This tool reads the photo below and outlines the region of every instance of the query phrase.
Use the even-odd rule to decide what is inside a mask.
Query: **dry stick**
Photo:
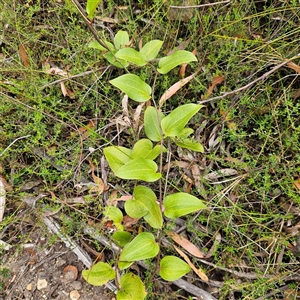
[[[265,79],[270,75],[275,72],[282,67],[291,61],[295,59],[300,57],[300,53],[292,58],[285,61],[276,66],[272,69],[253,81],[244,86],[233,91],[227,92],[220,96],[218,96],[202,101],[197,102],[200,104],[201,104],[224,98],[232,95],[242,91],[250,87],[259,81],[261,81]]]
[[[180,9],[185,8],[198,8],[212,6],[220,4],[226,4],[231,2],[231,0],[226,0],[228,1],[223,1],[219,2],[211,3],[199,5],[183,6],[172,6],[171,4],[170,8]]]

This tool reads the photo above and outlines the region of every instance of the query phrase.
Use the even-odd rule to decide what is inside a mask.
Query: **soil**
[[[10,250],[6,252],[2,259],[4,263],[3,267],[8,268],[11,273],[4,291],[0,292],[0,300],[12,300],[21,299],[32,300],[51,299],[60,300],[64,299],[81,300],[89,300],[93,299],[110,300],[114,300],[114,293],[106,288],[93,286],[87,283],[81,276],[81,270],[86,269],[83,264],[71,250],[66,247],[64,243],[58,241],[52,244],[38,231],[32,233],[30,242],[23,245],[23,250],[17,253]]]

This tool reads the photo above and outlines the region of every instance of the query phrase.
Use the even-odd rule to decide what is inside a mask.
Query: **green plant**
[[[143,218],[151,227],[150,231],[157,230],[157,236],[150,232],[142,232],[134,237],[122,227],[123,214],[122,210],[113,206],[106,207],[104,212],[105,220],[110,220],[114,222],[116,231],[112,236],[113,241],[122,248],[122,252],[115,257],[114,266],[103,262],[97,263],[89,270],[84,270],[81,275],[92,285],[102,285],[114,278],[118,289],[117,299],[144,299],[147,293],[142,280],[131,272],[126,273],[120,277],[120,272],[127,269],[136,261],[157,257],[160,265],[159,275],[166,281],[175,281],[190,271],[190,267],[187,263],[175,256],[170,255],[164,256],[160,261],[160,246],[165,225],[163,214],[168,218],[174,219],[191,213],[206,208],[205,204],[195,196],[182,192],[165,195],[160,188],[159,202],[156,194],[150,187],[143,185],[136,185],[133,191],[133,198],[125,202],[125,211],[130,217],[139,219]],[[117,177],[126,180],[138,180],[146,182],[154,182],[163,180],[161,163],[158,173],[158,166],[155,160],[167,151],[165,145],[173,143],[180,147],[203,153],[203,146],[192,138],[193,129],[185,127],[190,120],[203,106],[195,104],[187,104],[179,106],[166,116],[162,111],[163,101],[159,101],[159,107],[153,99],[154,106],[147,106],[144,115],[144,129],[147,137],[137,141],[131,149],[121,146],[109,146],[104,149],[104,154],[111,169]],[[105,59],[110,63],[119,68],[127,68],[132,64],[138,67],[150,65],[155,69],[156,75],[168,73],[175,67],[184,63],[189,63],[198,59],[189,51],[179,50],[170,55],[159,59],[158,67],[153,66],[163,43],[160,39],[147,42],[139,51],[129,47],[129,34],[124,31],[119,31],[115,36],[113,43],[105,41],[103,43],[93,42],[88,46],[101,50]],[[145,102],[151,99],[154,92],[149,84],[144,81],[140,76],[132,74],[128,73],[111,80],[111,84],[118,88],[130,98],[138,102]],[[158,144],[153,146],[153,141]],[[158,272],[156,267],[154,273]]]

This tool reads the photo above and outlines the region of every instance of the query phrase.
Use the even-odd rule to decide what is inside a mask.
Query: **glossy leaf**
[[[130,48],[123,48],[116,52],[115,56],[126,61],[128,61],[138,66],[142,66],[146,65],[146,62],[143,57],[139,52],[134,49]]]
[[[133,197],[134,195],[134,200],[130,200],[125,202],[125,208],[126,212],[129,216],[133,218],[137,218],[144,217],[145,221],[153,228],[157,228],[157,229],[162,227],[163,221],[162,214],[159,206],[157,202],[156,203],[157,198],[154,192],[149,188],[142,186],[137,186],[134,190]],[[138,216],[137,210],[140,209],[140,216]]]
[[[107,206],[104,211],[105,220],[111,220],[115,223],[121,223],[122,219],[123,219],[123,215],[122,211],[118,208],[113,206]]]
[[[146,298],[147,293],[144,285],[140,278],[136,275],[132,273],[128,273],[121,277],[120,284],[121,289],[120,289],[116,295],[117,300],[142,300]]]
[[[206,207],[206,205],[200,200],[194,196],[193,196],[189,194],[180,192],[181,193],[176,193],[166,196],[164,200],[164,209],[165,207],[164,214],[169,218],[177,218],[199,210],[207,208]]]
[[[94,17],[97,6],[101,3],[102,0],[87,0],[86,11],[88,15],[88,18],[93,19]]]
[[[132,237],[131,233],[130,233],[126,231],[116,231],[112,236],[113,241],[118,245],[118,246],[123,247],[130,242],[130,241]]]
[[[165,152],[166,150],[163,146],[157,145],[153,148],[153,146],[152,142],[148,139],[141,139],[135,144],[132,150],[132,158],[136,158],[139,157],[147,159],[153,160],[158,157],[162,149],[162,152]],[[163,149],[160,148],[163,147]]]
[[[156,58],[160,50],[163,43],[163,41],[157,40],[152,40],[144,45],[140,51],[146,61],[148,61],[152,60]]]
[[[144,102],[150,99],[151,97],[151,87],[137,76],[138,75],[130,74],[127,74],[120,76],[110,81],[111,84],[118,88],[132,99],[138,102]]]
[[[114,44],[116,49],[118,50],[125,46],[129,44],[129,36],[127,32],[121,30],[117,32],[114,38]]]
[[[116,173],[120,168],[131,160],[131,158],[132,150],[121,146],[110,146],[105,148],[104,148],[103,152],[108,163],[113,172]]]
[[[175,139],[174,141],[176,145],[182,148],[184,148],[189,149],[196,152],[200,152],[203,153],[204,151],[204,147],[200,143],[196,141],[191,139],[186,138],[184,139]]]
[[[180,278],[189,272],[190,272],[191,268],[190,269],[189,265],[179,258],[175,256],[164,256],[160,262],[160,275],[164,280],[169,281],[174,281]]]
[[[180,106],[175,109],[169,115],[162,119],[161,124],[162,129],[165,136],[174,137],[180,134],[181,132],[192,117],[203,107],[202,105],[192,104],[186,104],[181,106]]]
[[[82,273],[83,278],[90,284],[96,286],[100,286],[115,278],[115,272],[112,267],[108,264],[107,263],[99,262],[92,266],[91,269],[87,270],[83,270]]]
[[[153,182],[157,180],[161,177],[161,174],[156,172],[157,170],[157,165],[153,160],[145,159],[139,157],[134,159],[133,159],[118,169],[115,173],[115,175],[123,179],[129,179],[142,180],[148,182]]]
[[[124,261],[125,262],[133,262],[135,261],[142,260],[155,257],[158,254],[159,250],[159,245],[155,242],[155,238],[154,237],[151,233],[147,232],[143,232],[139,234],[130,242],[130,243],[125,246],[119,258],[120,262]]]
[[[161,141],[162,137],[160,126],[161,120],[165,117],[161,112],[157,112],[157,110],[152,106],[148,106],[145,112],[144,117],[144,125],[146,136],[151,140],[156,142]]]
[[[163,57],[159,62],[159,67],[157,71],[162,74],[166,74],[167,73],[175,67],[184,63],[188,63],[193,61],[197,61],[197,59],[194,54],[188,51],[182,50],[180,50],[175,52],[171,55],[166,57]]]

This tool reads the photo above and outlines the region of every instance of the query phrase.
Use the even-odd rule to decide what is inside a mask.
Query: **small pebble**
[[[41,290],[47,287],[48,283],[46,280],[47,279],[38,279],[37,284],[37,289],[40,290]]]
[[[32,283],[31,283],[27,285],[26,288],[28,291],[31,291],[33,287]]]
[[[73,289],[76,290],[81,290],[82,288],[82,282],[78,281],[75,281],[70,284]]]
[[[59,268],[60,267],[64,265],[65,263],[66,265],[66,261],[60,257],[58,259],[57,257],[56,264]]]
[[[76,300],[80,298],[80,295],[78,291],[76,290],[74,290],[70,292],[70,299],[72,300]]]

